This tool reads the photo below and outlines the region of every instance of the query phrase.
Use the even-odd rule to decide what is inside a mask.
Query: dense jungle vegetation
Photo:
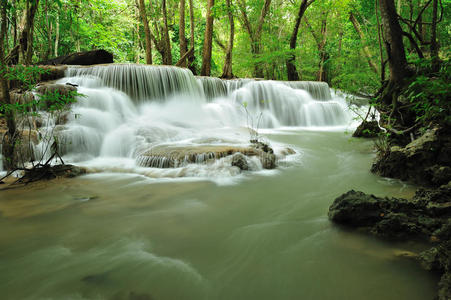
[[[4,11],[4,52],[6,56],[26,50],[25,59],[21,62],[36,63],[54,57],[71,53],[96,49],[104,49],[113,53],[115,62],[131,62],[187,66],[196,74],[229,77],[261,77],[278,80],[319,80],[328,82],[331,86],[348,91],[370,94],[376,93],[389,71],[387,61],[390,57],[385,50],[390,33],[384,27],[384,8],[388,2],[393,3],[402,32],[406,58],[409,65],[422,63],[426,59],[439,56],[443,60],[448,60],[450,41],[450,0],[413,0],[373,1],[351,0],[272,0],[210,0],[206,1],[134,0],[2,0]],[[183,61],[179,59],[188,53]]]

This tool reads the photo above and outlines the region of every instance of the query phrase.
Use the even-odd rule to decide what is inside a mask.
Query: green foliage
[[[31,96],[29,101],[9,103],[3,103],[0,107],[0,117],[2,117],[9,112],[13,112],[17,116],[38,115],[40,111],[44,110],[53,113],[58,113],[69,109],[70,105],[76,102],[78,97],[83,96],[75,91],[68,90],[61,94],[58,90],[53,91],[49,91],[41,95]],[[0,71],[8,80],[18,82],[22,93],[30,93],[35,91],[35,87],[42,74],[49,74],[48,70],[35,66],[28,66],[18,65],[9,67],[7,66],[0,69]]]
[[[295,65],[302,80],[317,80],[320,60],[318,46],[313,34],[321,37],[321,27],[326,19],[325,50],[329,58],[326,63],[330,85],[348,92],[374,94],[380,86],[380,75],[376,74],[370,69],[366,58],[362,51],[362,46],[367,46],[373,61],[378,65],[387,58],[385,52],[382,59],[379,49],[375,2],[363,0],[316,0],[306,11],[300,25],[296,49],[290,51],[289,42],[301,0],[272,0],[270,8],[263,24],[261,39],[261,54],[253,56],[251,52],[251,40],[244,24],[243,17],[236,0],[232,0],[232,11],[235,22],[235,34],[233,54],[233,73],[239,77],[251,77],[256,63],[263,67],[266,79],[287,80],[286,60],[291,55],[295,54]],[[102,48],[113,53],[116,62],[144,62],[145,48],[143,26],[138,11],[135,0],[49,0],[40,1],[34,27],[34,61],[43,61],[55,55],[65,55],[75,52]],[[219,44],[226,45],[228,41],[230,24],[227,14],[228,10],[225,0],[216,0],[213,8],[214,24],[214,31],[212,61],[212,77],[221,75],[225,52]],[[206,0],[193,0],[195,26],[194,30],[195,66],[200,70],[205,28]],[[172,53],[174,64],[180,58],[179,39],[179,1],[167,0],[168,22]],[[438,25],[437,35],[441,49],[441,56],[449,52],[451,27],[450,9],[451,1],[443,1],[443,19]],[[158,38],[162,36],[162,0],[145,0],[151,32]],[[264,0],[246,0],[246,14],[255,31]],[[421,0],[413,0],[411,5],[402,0],[399,12],[403,18],[416,18],[425,2]],[[27,1],[16,0],[14,6],[8,5],[8,20],[10,28],[15,15],[18,24],[25,10]],[[362,41],[349,20],[350,11],[354,13],[360,24],[365,37]],[[186,1],[185,18],[185,33],[190,47],[189,1]],[[405,39],[406,50],[410,61],[415,60],[418,55]],[[12,49],[15,45],[13,39],[12,28],[8,31],[6,49]],[[163,61],[154,44],[153,49],[153,64],[159,64]],[[423,22],[429,24],[431,20],[431,4],[423,14]],[[430,26],[425,26],[425,40],[430,41]],[[406,24],[402,24],[404,31],[411,32]],[[306,19],[310,25],[306,26]]]
[[[411,109],[415,114],[416,120],[425,124],[432,121],[437,122],[444,122],[451,123],[451,102],[449,101],[451,86],[451,68],[450,61],[448,60],[442,63],[441,69],[438,73],[432,74],[422,74],[416,77],[410,84],[404,92],[403,94],[411,104]],[[428,60],[424,59],[416,62],[417,67],[420,69],[428,68],[432,63]]]

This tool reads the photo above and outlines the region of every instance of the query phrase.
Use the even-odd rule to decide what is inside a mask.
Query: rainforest
[[[451,0],[0,0],[0,290],[2,299],[214,300],[333,299],[451,299],[451,63]]]

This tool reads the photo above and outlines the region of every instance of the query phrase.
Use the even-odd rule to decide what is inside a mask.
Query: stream
[[[265,300],[284,299],[410,299],[434,299],[437,278],[423,270],[414,260],[405,257],[411,251],[423,251],[423,244],[388,242],[332,224],[327,217],[328,207],[336,197],[352,188],[380,196],[411,197],[416,188],[399,181],[379,177],[368,172],[375,154],[372,141],[351,138],[350,131],[353,127],[353,113],[347,110],[345,100],[330,92],[326,85],[311,83],[286,83],[247,80],[226,82],[195,77],[184,69],[140,67],[125,65],[113,71],[111,67],[70,68],[62,82],[76,83],[84,96],[74,108],[74,116],[57,130],[67,141],[61,149],[67,162],[86,167],[90,173],[77,178],[38,182],[19,188],[0,190],[0,295],[4,299],[147,299],[160,300],[183,299]],[[180,161],[175,169],[140,165],[139,157],[153,147],[190,147],[248,145],[250,132],[247,127],[258,128],[258,138],[273,146],[279,167],[265,170],[257,157],[245,157],[251,169],[244,172],[231,165],[229,157],[211,160],[199,155],[195,164]],[[35,150],[46,155],[41,144]],[[287,148],[295,150],[290,154],[285,153]]]

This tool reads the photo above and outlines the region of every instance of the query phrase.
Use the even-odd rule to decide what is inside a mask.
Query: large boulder
[[[371,171],[382,176],[396,178],[407,181],[426,186],[438,186],[445,184],[451,180],[451,136],[447,130],[437,128],[425,132],[422,136],[403,147],[395,146],[391,147],[389,151],[381,154],[373,165]]]

